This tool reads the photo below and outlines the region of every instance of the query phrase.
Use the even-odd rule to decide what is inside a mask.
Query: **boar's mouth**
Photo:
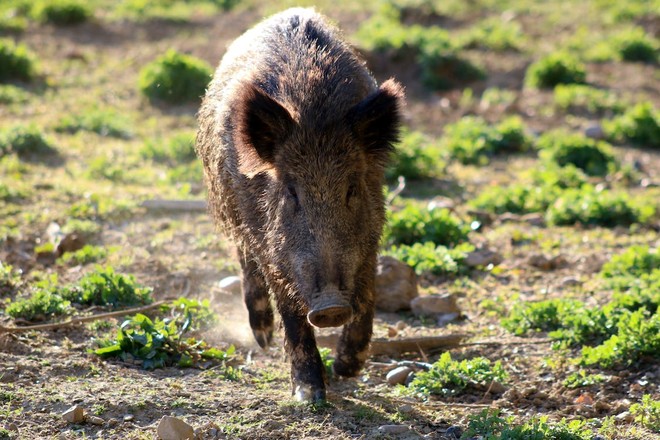
[[[332,327],[337,327],[345,324],[351,320],[353,316],[353,310],[350,304],[347,300],[348,292],[336,290],[327,290],[314,294],[311,299],[310,310],[307,316],[309,323],[319,328]]]

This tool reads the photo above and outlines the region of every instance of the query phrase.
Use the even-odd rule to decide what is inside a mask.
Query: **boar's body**
[[[365,361],[372,330],[374,281],[377,251],[385,215],[382,189],[384,168],[397,135],[402,91],[392,79],[378,87],[362,61],[321,16],[309,9],[294,8],[271,17],[244,34],[230,46],[215,74],[200,110],[196,150],[203,162],[211,212],[215,220],[236,243],[242,270],[242,288],[252,330],[262,348],[272,339],[273,317],[270,295],[275,298],[285,332],[285,346],[291,360],[293,392],[300,401],[325,399],[324,368],[316,347],[312,325],[323,327],[344,325],[334,366],[335,373],[349,377],[357,373]]]

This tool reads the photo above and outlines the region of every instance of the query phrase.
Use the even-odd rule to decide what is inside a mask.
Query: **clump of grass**
[[[625,108],[625,103],[619,99],[616,95],[609,91],[595,88],[587,85],[577,84],[559,84],[554,89],[554,102],[560,108],[574,112],[579,111],[584,111],[596,114],[612,113],[617,114],[622,112]]]
[[[74,134],[80,131],[88,131],[104,136],[127,139],[131,137],[132,131],[130,127],[130,123],[126,117],[116,111],[105,109],[95,108],[79,114],[63,116],[55,127],[55,131]]]
[[[515,92],[511,90],[494,87],[488,87],[483,93],[480,100],[480,106],[485,108],[500,107],[507,107],[511,105],[515,102],[517,96]]]
[[[469,243],[463,243],[453,248],[441,245],[437,245],[432,242],[427,242],[423,243],[415,243],[411,245],[394,245],[382,254],[391,256],[399,260],[412,267],[419,276],[425,273],[441,276],[442,275],[456,275],[468,270],[463,261],[467,258],[468,253],[474,250],[474,246]]]
[[[158,100],[173,104],[185,103],[197,101],[203,95],[212,75],[212,68],[204,61],[189,55],[183,54],[171,49],[141,70],[139,78],[139,89],[146,97],[153,101]]]
[[[519,50],[524,37],[520,24],[514,21],[505,21],[498,17],[492,17],[484,20],[472,27],[463,35],[459,37],[459,45],[466,48],[472,48],[487,49],[496,51]]]
[[[19,87],[13,85],[7,84],[0,84],[0,104],[4,104],[23,103],[29,100],[29,94]]]
[[[457,122],[446,126],[439,146],[446,150],[450,157],[464,164],[487,164],[490,157],[499,153],[521,152],[528,150],[530,143],[529,138],[526,133],[522,121],[519,117],[509,117],[493,127],[480,117],[466,116]]]
[[[39,128],[35,124],[29,125],[17,125],[0,132],[0,157],[5,154],[13,153],[23,157],[52,154],[56,151],[52,146],[49,140],[44,136]]]
[[[507,212],[517,214],[523,214],[537,212],[545,212],[558,196],[558,188],[551,186],[539,186],[535,187],[527,184],[514,184],[507,187],[491,186],[482,191],[477,197],[470,202],[470,206],[482,210],[498,214],[502,214]]]
[[[658,55],[660,47],[656,39],[646,34],[643,28],[636,27],[631,29],[621,32],[613,37],[611,43],[614,48],[621,59],[625,61],[637,62],[656,63],[658,59]]]
[[[93,15],[93,11],[87,3],[79,0],[41,0],[34,5],[31,12],[34,17],[39,21],[44,23],[48,23],[65,26],[79,24],[85,22]]]
[[[18,185],[13,184],[10,186],[1,182],[0,183],[0,201],[9,202],[15,202],[28,196],[25,190],[15,187]]]
[[[70,264],[83,265],[98,262],[104,259],[108,256],[108,250],[103,247],[90,245],[86,245],[82,248],[74,252],[68,252],[62,255],[58,260],[65,264]]]
[[[584,65],[577,59],[573,56],[565,52],[555,52],[531,64],[527,70],[525,77],[525,84],[534,88],[552,88],[559,84],[584,83],[586,79],[586,70]]]
[[[186,338],[186,334],[204,327],[199,321],[210,323],[208,316],[212,315],[207,302],[201,304],[199,301],[180,298],[177,306],[169,308],[172,315],[166,319],[157,318],[153,320],[142,314],[138,314],[122,323],[119,328],[114,338],[95,341],[98,348],[89,351],[103,358],[119,358],[124,361],[139,362],[143,368],[148,370],[168,366],[191,367],[203,362],[213,362],[226,367],[227,362],[232,360],[235,350],[233,346],[224,351],[211,347],[204,341],[192,336]]]
[[[628,109],[625,113],[610,121],[603,121],[603,127],[605,132],[609,139],[615,142],[630,142],[637,145],[656,148],[660,148],[660,111],[654,108],[653,104],[649,102],[642,102]]]
[[[550,439],[573,440],[593,440],[592,432],[586,421],[578,420],[567,421],[563,419],[559,422],[549,422],[547,416],[535,417],[522,424],[516,424],[513,417],[500,417],[500,409],[489,409],[482,410],[478,415],[469,416],[468,427],[460,438],[486,438],[490,440],[533,440]]]
[[[196,158],[193,146],[194,142],[194,133],[186,131],[177,133],[166,140],[161,139],[151,140],[147,141],[140,150],[141,157],[152,160],[156,162],[174,165],[191,162]]]
[[[610,146],[604,142],[598,142],[583,135],[574,133],[569,133],[562,131],[553,131],[545,134],[538,139],[537,145],[541,152],[541,158],[548,162],[554,163],[562,167],[568,165],[572,165],[580,169],[590,176],[603,176],[616,170],[618,164],[613,154]]]
[[[549,208],[546,214],[546,220],[549,224],[560,225],[571,225],[579,223],[585,225],[610,227],[619,226],[627,226],[637,223],[645,223],[655,214],[655,207],[651,205],[641,205],[631,200],[627,194],[614,192],[606,190],[599,191],[590,185],[586,185],[578,189],[566,189]]]
[[[17,80],[29,81],[33,79],[35,75],[35,66],[34,57],[23,44],[16,45],[13,40],[5,38],[0,38],[0,81]]]
[[[4,295],[13,294],[17,289],[21,282],[21,276],[20,272],[14,269],[11,265],[4,263],[0,260],[0,295]]]
[[[569,389],[573,389],[597,384],[605,381],[605,377],[600,374],[589,374],[584,370],[580,369],[579,371],[569,374],[562,384]]]
[[[508,375],[499,361],[492,363],[488,359],[481,357],[459,361],[452,360],[450,353],[446,351],[431,367],[428,371],[419,372],[408,386],[409,390],[414,393],[426,397],[433,395],[439,395],[444,396],[457,395],[467,388],[477,386],[486,387],[493,381],[502,383],[507,379]]]
[[[387,245],[403,244],[410,245],[417,243],[432,242],[437,245],[452,246],[464,242],[467,238],[470,228],[447,209],[426,209],[409,203],[403,209],[389,214],[389,220],[385,229],[384,242]]]
[[[646,428],[656,433],[660,433],[660,400],[655,400],[648,394],[644,394],[640,403],[636,403],[630,406],[630,412],[635,418],[635,422],[639,423]]]
[[[16,299],[8,304],[5,310],[6,314],[14,318],[20,318],[29,321],[42,321],[53,315],[62,315],[70,311],[70,302],[57,293],[56,286],[56,278],[53,277],[39,282],[34,285],[32,294],[28,297],[20,298]]]
[[[430,141],[425,135],[420,132],[414,131],[404,131],[401,140],[397,146],[393,155],[390,166],[386,169],[386,177],[390,182],[401,176],[408,180],[418,180],[437,176],[443,168],[444,165],[440,159],[440,152],[437,146]]]
[[[653,249],[647,246],[632,246],[622,253],[618,255],[613,256],[610,261],[604,264],[601,270],[601,275],[607,278],[626,277],[631,277],[638,278],[643,275],[660,269],[660,251],[657,249]]]
[[[99,266],[92,272],[86,275],[73,285],[60,289],[61,295],[71,302],[83,305],[102,305],[116,307],[153,303],[152,288],[139,285],[133,276],[115,273],[114,269],[110,266],[104,267]]]

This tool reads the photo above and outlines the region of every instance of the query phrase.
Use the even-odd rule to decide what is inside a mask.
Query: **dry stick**
[[[64,322],[36,325],[21,327],[10,327],[0,326],[0,334],[7,333],[17,333],[35,330],[48,330],[73,326],[81,323],[120,316],[128,315],[143,312],[157,307],[169,301],[170,300],[162,300],[149,305],[135,308],[112,312],[77,318],[73,318]]]

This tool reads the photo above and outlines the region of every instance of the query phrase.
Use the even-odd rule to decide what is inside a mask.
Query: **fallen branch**
[[[156,308],[170,300],[163,300],[145,306],[117,311],[82,317],[74,318],[63,322],[17,327],[12,327],[0,326],[0,334],[7,333],[17,333],[35,330],[36,331],[48,330],[60,328],[71,327],[79,324],[103,319],[140,313],[152,309]]]
[[[456,348],[460,343],[468,335],[460,334],[422,337],[417,337],[401,339],[385,339],[379,338],[371,340],[370,355],[387,355],[393,357],[397,357],[404,353],[417,353],[421,351],[430,352],[441,349]],[[322,346],[334,348],[339,340],[339,334],[331,334],[327,335],[317,335],[316,339],[318,344]]]

